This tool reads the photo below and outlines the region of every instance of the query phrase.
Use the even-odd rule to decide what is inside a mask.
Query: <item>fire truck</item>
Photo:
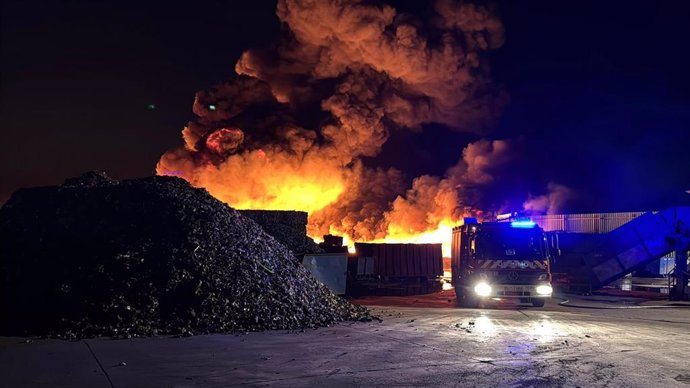
[[[549,247],[543,230],[529,219],[517,219],[505,222],[487,222],[479,223],[475,218],[466,218],[461,226],[455,227],[452,232],[451,257],[452,281],[454,285],[458,301],[465,307],[477,307],[480,303],[493,300],[509,299],[539,307],[544,306],[546,299],[551,297],[552,292],[549,256]]]

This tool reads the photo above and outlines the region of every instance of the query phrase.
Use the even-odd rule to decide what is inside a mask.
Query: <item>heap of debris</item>
[[[0,321],[0,335],[49,335],[72,338],[101,335],[116,336],[252,331],[272,329],[293,329],[324,326],[343,320],[371,320],[365,308],[351,304],[335,295],[293,259],[292,253],[253,221],[209,195],[205,190],[194,188],[180,178],[159,176],[133,180],[115,181],[100,173],[87,173],[82,178],[66,180],[65,185],[18,190],[0,210],[0,307],[3,317]]]

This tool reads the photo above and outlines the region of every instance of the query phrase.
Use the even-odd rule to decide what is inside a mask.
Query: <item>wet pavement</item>
[[[542,309],[502,306],[486,309],[463,309],[441,305],[446,295],[427,296],[436,300],[440,306],[410,307],[386,306],[371,308],[383,318],[382,322],[343,324],[329,328],[299,332],[267,332],[236,335],[214,335],[179,338],[156,337],[127,340],[95,339],[73,342],[0,337],[0,371],[2,386],[125,387],[325,386],[482,386],[653,387],[690,386],[690,348],[690,307],[674,305],[660,308],[612,308],[611,302],[585,301],[591,308],[570,307],[557,304],[564,299],[553,299]],[[570,303],[586,303],[573,299]]]

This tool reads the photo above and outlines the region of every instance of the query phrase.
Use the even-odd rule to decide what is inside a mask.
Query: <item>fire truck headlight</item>
[[[553,290],[551,286],[549,285],[540,285],[536,287],[536,293],[539,295],[551,295]]]
[[[481,282],[477,284],[476,284],[474,288],[475,293],[479,296],[485,297],[490,295],[492,290],[491,286],[485,282]]]
[[[549,275],[545,273],[540,275],[539,275],[538,279],[541,280],[547,280],[548,276]]]

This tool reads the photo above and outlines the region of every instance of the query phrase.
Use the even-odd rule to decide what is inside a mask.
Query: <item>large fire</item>
[[[194,175],[167,168],[163,160],[158,166],[158,174],[165,175],[173,173],[189,180],[199,187],[204,187],[215,197],[238,209],[301,210],[318,217],[320,211],[339,201],[347,187],[348,174],[343,175],[338,169],[328,165],[290,164],[288,160],[270,157],[262,150],[243,153],[242,157],[235,155],[231,156],[220,166],[209,164],[193,171]],[[355,241],[365,242],[412,243],[442,243],[444,256],[450,256],[450,241],[452,228],[456,223],[458,217],[439,215],[434,217],[439,220],[430,224],[426,221],[432,213],[447,210],[435,200],[427,205],[432,208],[425,210],[419,206],[412,206],[396,212],[411,218],[419,217],[426,230],[411,227],[403,216],[399,222],[388,222],[383,230],[367,230],[372,233],[367,236],[361,234],[355,235],[351,231],[353,227],[343,220],[333,220],[325,230],[315,222],[308,224],[308,234],[318,242],[324,234],[341,235],[348,246],[353,249]],[[396,213],[394,207],[382,215],[384,219]],[[406,203],[404,197],[399,197],[396,203]]]
[[[367,241],[359,241],[359,242],[382,243],[402,243],[423,244],[438,243],[442,244],[442,249],[443,257],[450,257],[451,253],[451,242],[452,228],[456,225],[457,221],[448,220],[441,223],[436,230],[419,233],[413,232],[406,232],[398,230],[394,225],[391,230],[384,238]],[[343,244],[347,246],[350,253],[355,253],[355,241],[347,234],[343,236]],[[310,236],[317,242],[323,242],[322,238],[318,236]],[[331,230],[331,234],[335,234],[340,233],[336,230]]]
[[[328,233],[344,236],[350,246],[354,241],[371,242],[444,243],[444,255],[448,255],[452,228],[474,206],[477,189],[493,181],[492,168],[509,161],[509,142],[484,140],[458,145],[459,161],[441,177],[424,175],[411,180],[403,172],[391,167],[372,167],[383,146],[397,130],[421,130],[432,122],[448,129],[481,133],[497,115],[504,101],[503,92],[490,81],[484,53],[502,45],[503,25],[486,7],[452,0],[439,0],[434,4],[434,16],[424,21],[388,6],[378,6],[356,0],[341,1],[278,0],[277,14],[286,32],[272,48],[245,51],[235,66],[237,77],[197,94],[192,108],[197,117],[183,131],[184,146],[162,155],[157,167],[158,175],[173,174],[209,191],[212,195],[238,209],[301,210],[309,213],[308,234],[317,239]],[[402,158],[409,150],[399,149]]]
[[[328,166],[319,166],[317,161],[295,164],[279,154],[268,154],[262,149],[245,152],[242,156],[233,155],[226,159],[221,167],[209,164],[200,170],[196,170],[192,177],[183,173],[182,177],[191,179],[196,186],[207,188],[210,194],[236,208],[241,209],[291,210],[299,210],[311,213],[325,207],[336,200],[344,189],[343,176],[336,170],[328,171]],[[159,165],[158,174],[165,174],[165,170]]]
[[[373,242],[398,243],[441,243],[442,247],[443,257],[451,257],[451,242],[452,228],[456,225],[457,221],[450,219],[441,221],[436,230],[419,233],[411,233],[399,230],[393,225],[391,229],[390,234],[383,239]]]

